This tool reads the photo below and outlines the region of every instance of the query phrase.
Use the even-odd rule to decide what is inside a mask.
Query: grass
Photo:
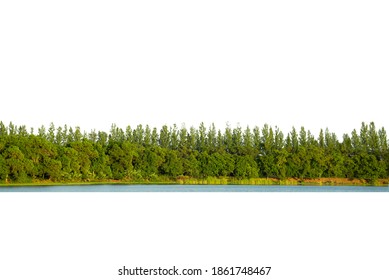
[[[10,183],[0,182],[0,186],[48,186],[71,185],[88,185],[111,184],[130,184],[137,185],[135,184],[158,185],[174,185],[178,184],[183,185],[291,185],[289,186],[298,185],[332,186],[389,186],[389,179],[366,180],[360,179],[334,178],[301,179],[291,178],[284,179],[266,178],[253,178],[247,179],[243,178],[223,177],[194,178],[186,176],[180,176],[176,178],[160,177],[152,181],[147,179],[137,180],[107,180],[85,181],[73,181],[55,182],[48,180],[35,180],[31,182],[21,183]]]

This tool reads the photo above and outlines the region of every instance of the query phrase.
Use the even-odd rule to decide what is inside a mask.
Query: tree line
[[[344,134],[341,140],[327,129],[320,131],[318,138],[314,136],[302,126],[298,131],[294,128],[286,134],[281,131],[266,124],[262,127],[246,128],[228,126],[223,130],[217,129],[213,124],[208,127],[202,122],[198,128],[193,127],[189,128],[165,125],[160,129],[139,125],[133,128],[129,125],[123,130],[113,124],[109,133],[101,131],[82,132],[79,127],[57,126],[51,124],[48,128],[40,127],[36,133],[31,129],[11,123],[7,126],[0,122],[0,183],[20,183],[42,181],[69,182],[115,180],[130,181],[157,181],[164,177],[172,179],[182,176],[197,178],[217,177],[250,178],[276,178],[280,179],[293,178],[303,179],[310,178],[341,178],[373,180],[389,177],[389,158],[387,133],[383,127],[377,130],[373,121],[369,124],[363,123],[359,131],[354,129],[351,134]]]

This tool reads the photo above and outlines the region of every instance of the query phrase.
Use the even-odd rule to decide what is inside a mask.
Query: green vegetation
[[[355,130],[349,135],[344,133],[342,141],[338,140],[336,134],[321,130],[317,139],[303,127],[298,131],[294,128],[286,135],[278,129],[265,125],[261,128],[247,129],[226,127],[224,131],[218,130],[212,124],[208,129],[202,122],[198,128],[181,128],[164,126],[159,131],[155,128],[139,125],[134,130],[129,126],[124,130],[112,124],[110,133],[92,131],[88,133],[82,133],[79,127],[56,127],[52,123],[47,129],[42,126],[37,133],[28,132],[25,126],[17,126],[11,123],[7,127],[0,121],[0,183],[5,184],[31,183],[118,182],[146,182],[196,184],[226,184],[230,183],[265,184],[299,184],[303,182],[322,184],[340,184],[354,180],[368,184],[386,183],[389,176],[389,162],[388,139],[384,128],[377,130],[374,123],[362,123],[359,133]]]

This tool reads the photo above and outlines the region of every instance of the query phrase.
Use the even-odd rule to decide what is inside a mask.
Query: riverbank
[[[116,185],[114,184],[136,185],[140,184],[145,185],[224,185],[292,185],[301,186],[301,185],[324,186],[389,186],[389,179],[366,180],[362,179],[332,178],[301,179],[293,178],[284,179],[264,178],[239,179],[230,177],[224,177],[220,178],[212,177],[200,179],[201,178],[194,178],[183,176],[175,178],[161,178],[155,181],[147,180],[100,180],[78,181],[73,181],[55,182],[48,180],[34,180],[30,182],[22,183],[0,183],[0,186],[31,186],[80,185],[98,185],[100,184],[105,185],[109,184]]]

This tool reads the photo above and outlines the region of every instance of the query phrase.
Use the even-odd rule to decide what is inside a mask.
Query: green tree
[[[234,173],[235,177],[240,178],[238,179],[245,178],[251,178],[258,177],[258,168],[256,163],[254,159],[250,156],[237,156],[236,163],[235,171]]]
[[[159,139],[160,146],[161,148],[165,148],[165,149],[169,148],[170,144],[170,133],[168,127],[165,125],[164,125],[161,130],[160,133],[160,141]]]
[[[130,143],[126,141],[121,144],[115,143],[108,149],[108,153],[110,161],[110,168],[112,172],[113,179],[121,180],[122,179],[129,178],[132,170],[133,172],[133,166],[132,162],[134,154],[134,152]]]
[[[17,146],[10,146],[5,150],[4,155],[5,162],[6,166],[7,167],[3,168],[3,172],[7,172],[9,175],[10,180],[14,182],[24,182],[28,181],[27,172],[31,167],[31,163],[27,160],[25,159],[24,155]],[[8,178],[6,176],[6,182]]]
[[[195,150],[188,153],[183,159],[183,174],[189,176],[195,177],[199,177],[200,176],[201,168],[200,163],[198,160],[198,152]]]
[[[9,169],[7,165],[6,161],[2,155],[0,153],[0,182],[7,182],[7,180],[9,176]]]
[[[168,150],[166,154],[165,161],[162,165],[162,169],[164,173],[164,174],[175,177],[179,175],[183,175],[183,167],[182,162],[179,157],[178,151],[174,150]]]

